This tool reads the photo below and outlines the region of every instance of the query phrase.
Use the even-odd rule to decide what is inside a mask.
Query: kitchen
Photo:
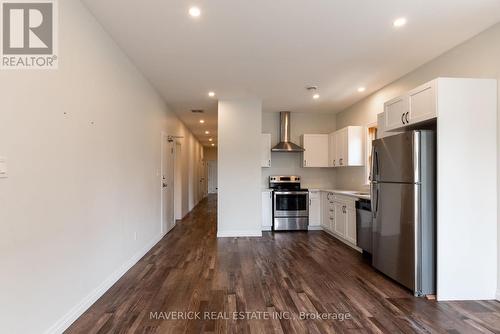
[[[461,147],[464,153],[477,147],[494,149],[489,141],[495,132],[488,133],[487,124],[495,121],[497,93],[495,80],[450,78],[437,78],[385,102],[375,124],[354,124],[335,130],[335,120],[328,115],[316,114],[305,115],[286,112],[264,114],[263,129],[272,133],[262,133],[262,231],[290,231],[323,230],[353,249],[368,256],[373,266],[382,273],[408,288],[417,296],[426,296],[440,300],[457,298],[455,294],[487,294],[485,287],[477,284],[478,277],[470,276],[470,266],[475,266],[477,256],[486,257],[474,247],[462,247],[468,256],[462,256],[460,265],[454,265],[455,258],[438,251],[446,245],[468,238],[470,245],[478,245],[474,242],[494,242],[495,235],[471,229],[467,221],[454,219],[459,193],[449,187],[450,173],[458,177],[471,168],[455,164],[451,172],[448,166],[438,166],[438,162],[449,162],[456,158],[457,131],[482,131],[484,135],[469,139]],[[337,172],[354,169],[356,186],[352,188],[339,188],[335,184],[346,184],[345,175]],[[457,280],[458,275],[471,291],[447,289],[448,281]],[[482,119],[472,124],[468,118],[456,118],[473,112]],[[461,180],[461,186],[465,188],[477,187],[477,180]],[[320,124],[317,131],[310,131],[313,123]],[[462,214],[466,215],[467,207],[462,205]],[[457,94],[461,96],[460,102],[456,99]]]
[[[0,195],[2,315],[0,333],[346,333],[500,333],[500,134],[500,0],[265,1],[218,1],[40,0],[2,0],[0,6],[2,45],[0,53],[4,58],[39,57],[42,53],[55,62],[29,67],[22,63],[3,62],[0,66]],[[188,315],[209,313],[208,318],[194,319]],[[225,314],[244,314],[236,319]],[[268,319],[253,319],[256,313]]]

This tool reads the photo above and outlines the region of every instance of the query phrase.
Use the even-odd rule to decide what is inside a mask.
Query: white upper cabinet
[[[409,109],[408,96],[401,96],[403,97],[398,97],[385,103],[384,108],[386,116],[385,117],[385,126],[386,130],[397,128],[407,125],[406,119],[408,116]]]
[[[385,131],[400,130],[405,127],[420,123],[437,117],[438,80],[434,80],[412,90],[404,95],[391,100],[384,104],[385,118]]]
[[[329,150],[328,154],[329,158],[329,167],[336,167],[337,160],[336,153],[336,146],[335,148],[336,142],[336,132],[329,134]]]
[[[305,150],[303,153],[303,167],[329,167],[329,134],[304,134],[301,138],[302,146]]]
[[[330,146],[329,159],[329,166],[331,167],[364,166],[364,135],[364,127],[360,126],[349,126],[330,134],[329,139]]]
[[[262,134],[261,137],[261,167],[265,167],[267,168],[271,167],[271,134]]]
[[[419,123],[420,122],[436,117],[437,106],[436,81],[431,81],[413,90],[408,93],[409,105],[409,124]]]

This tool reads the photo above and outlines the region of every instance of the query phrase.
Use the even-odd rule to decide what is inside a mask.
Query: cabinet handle
[[[406,116],[405,117],[407,125],[408,123],[409,125],[409,121],[408,118],[409,112],[406,112]]]
[[[304,160],[304,166],[307,166],[307,162],[308,161]]]
[[[343,159],[342,157],[339,161],[339,162],[342,167],[343,163]]]
[[[334,158],[333,163],[334,168],[336,165],[336,160]]]
[[[403,113],[401,116],[401,120],[402,124],[405,124],[404,118],[406,113]]]
[[[268,160],[268,166],[271,167],[271,160]]]

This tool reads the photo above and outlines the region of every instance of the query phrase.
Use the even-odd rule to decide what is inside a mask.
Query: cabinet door
[[[326,230],[330,228],[328,210],[329,210],[328,203],[328,193],[324,192],[321,192],[321,224],[322,228]]]
[[[329,136],[326,134],[303,134],[302,140],[303,146],[305,150],[303,153],[303,167],[328,167],[328,148]]]
[[[406,125],[406,114],[409,108],[408,104],[408,100],[407,96],[402,96],[385,103],[384,107],[386,115],[386,130],[389,130],[401,127]]]
[[[321,225],[321,202],[320,195],[319,191],[310,191],[309,194],[309,226],[313,227],[317,227]]]
[[[344,136],[345,140],[344,144],[345,154],[345,160],[343,160],[343,166],[363,166],[365,163],[365,156],[364,152],[365,142],[365,133],[366,129],[362,126],[350,126],[345,129],[346,134]]]
[[[409,123],[411,124],[420,122],[431,119],[437,116],[436,81],[431,81],[409,92]]]
[[[261,137],[261,167],[271,167],[271,135],[269,134],[262,134]]]
[[[347,129],[343,129],[338,131],[337,131],[335,135],[335,144],[336,164],[340,167],[345,166],[347,158]]]
[[[346,208],[346,204],[341,202],[335,202],[334,205],[335,228],[334,232],[341,237],[345,238],[346,234],[347,222],[347,216],[345,212]]]
[[[347,206],[345,211],[346,213],[346,220],[347,224],[346,229],[346,240],[355,245],[357,244],[356,225],[356,217],[355,208],[350,206]]]
[[[269,230],[271,229],[273,224],[272,217],[272,192],[268,191],[266,192],[262,192],[262,224],[263,230]]]
[[[336,133],[334,132],[329,135],[329,167],[337,167],[338,161],[337,162],[336,149]]]

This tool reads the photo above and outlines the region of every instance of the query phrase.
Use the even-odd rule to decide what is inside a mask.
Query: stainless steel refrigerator
[[[436,145],[435,132],[428,130],[407,132],[373,141],[371,185],[373,224],[373,246],[372,263],[375,268],[413,291],[416,296],[435,294],[436,286],[436,211],[435,207],[436,191],[435,177],[436,173]]]

